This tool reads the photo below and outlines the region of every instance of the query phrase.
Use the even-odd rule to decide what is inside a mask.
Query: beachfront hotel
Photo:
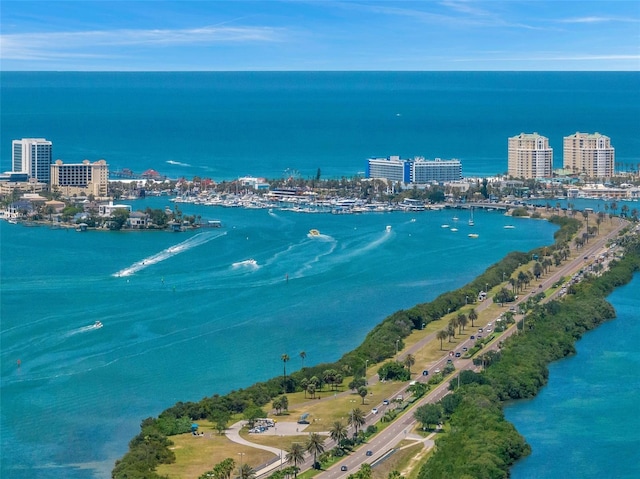
[[[107,197],[107,192],[109,173],[108,166],[105,160],[99,160],[93,163],[86,159],[82,163],[64,164],[62,160],[58,160],[50,166],[51,174],[51,190],[58,189],[64,196],[69,197],[74,195],[83,196],[93,195],[98,198]]]
[[[19,173],[26,173],[30,179],[43,183],[48,183],[50,180],[50,166],[52,162],[52,142],[42,138],[23,138],[22,140],[12,140],[12,172]]]
[[[462,179],[462,166],[460,161],[456,159],[446,160],[439,159],[431,160],[427,160],[422,157],[417,157],[410,159],[402,159],[398,156],[392,156],[385,158],[369,158],[365,174],[366,178],[375,179],[384,179],[388,181],[399,182],[407,184],[422,184],[459,181]]]
[[[524,133],[508,138],[508,175],[515,178],[529,179],[544,178],[548,178],[552,177],[553,163],[553,150],[549,145],[549,139],[535,132],[531,134]]]
[[[575,174],[584,174],[592,178],[611,178],[614,174],[615,151],[610,142],[610,138],[597,132],[593,134],[576,132],[575,134],[563,138],[563,167]]]

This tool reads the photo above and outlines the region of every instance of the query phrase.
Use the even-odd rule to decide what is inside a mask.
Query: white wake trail
[[[118,277],[124,277],[132,275],[150,266],[158,263],[179,254],[206,243],[221,236],[226,235],[226,232],[217,234],[209,233],[200,233],[184,241],[153,255],[135,263],[134,264],[115,273],[111,276]]]

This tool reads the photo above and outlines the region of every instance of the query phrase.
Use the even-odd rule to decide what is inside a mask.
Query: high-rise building
[[[86,159],[82,163],[70,164],[64,164],[61,160],[57,160],[51,167],[51,189],[58,189],[64,196],[81,195],[87,195],[91,194],[97,197],[106,197],[107,193],[109,172],[108,171],[108,166],[105,160],[99,160],[93,163]]]
[[[39,182],[48,183],[50,179],[50,166],[52,162],[52,142],[42,138],[23,138],[22,140],[12,140],[12,171],[15,172],[27,173],[31,179],[35,179]]]
[[[386,158],[370,158],[367,163],[366,173],[365,171],[366,178],[385,179],[391,181],[397,181],[405,183],[411,183],[411,165],[409,161],[401,159],[399,156],[391,156]]]
[[[615,155],[614,149],[610,143],[610,138],[597,132],[593,134],[576,132],[575,134],[565,137],[563,141],[563,167],[576,174],[585,174],[590,177],[595,178],[609,178],[614,175]]]
[[[367,163],[366,174],[366,178],[385,179],[391,181],[398,181],[407,184],[413,183],[418,184],[425,184],[435,182],[458,181],[462,180],[462,166],[460,161],[456,159],[446,160],[439,159],[433,160],[427,160],[422,157],[417,157],[410,159],[402,159],[398,156],[391,156],[386,158],[370,158]]]
[[[538,178],[547,178],[552,177],[553,165],[553,149],[549,147],[549,142],[547,138],[535,132],[531,134],[520,133],[522,134],[508,138],[508,175],[515,178],[533,179]]]
[[[433,161],[422,158],[416,158],[412,164],[412,183],[423,184],[438,182],[456,182],[462,180],[462,166],[460,161],[456,159],[444,160],[437,158]]]

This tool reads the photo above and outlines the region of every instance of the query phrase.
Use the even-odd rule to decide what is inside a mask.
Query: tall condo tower
[[[609,178],[614,175],[614,170],[615,152],[610,143],[610,138],[597,132],[593,134],[576,132],[575,134],[565,137],[563,141],[563,166],[576,174],[585,174],[590,177],[597,178]]]
[[[50,166],[52,162],[52,142],[42,138],[23,138],[22,140],[12,140],[12,172],[18,172],[27,173],[29,177],[43,183],[48,183],[50,179]]]
[[[549,142],[547,138],[535,132],[531,134],[522,133],[508,139],[508,175],[517,178],[531,179],[552,177],[553,161],[553,149],[549,147]]]

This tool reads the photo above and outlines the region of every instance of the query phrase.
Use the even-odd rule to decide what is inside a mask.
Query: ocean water
[[[389,314],[465,284],[506,253],[551,243],[554,227],[543,221],[518,220],[514,230],[502,229],[508,220],[497,211],[475,214],[477,240],[469,239],[464,217],[457,234],[439,225],[453,222],[451,211],[340,216],[180,205],[185,213],[223,221],[224,229],[177,234],[160,232],[81,233],[44,227],[30,228],[0,222],[0,393],[1,477],[106,478],[144,418],[155,415],[178,401],[196,400],[281,374],[281,353],[291,355],[290,368],[297,368],[298,352],[305,350],[307,364],[333,360],[360,343],[368,331]],[[1,77],[0,169],[10,169],[10,140],[34,136],[53,140],[54,156],[65,161],[105,158],[113,168],[154,169],[171,177],[209,176],[216,180],[246,175],[277,177],[297,171],[301,176],[350,176],[363,170],[366,157],[392,155],[461,158],[465,174],[492,174],[506,170],[506,138],[522,131],[540,131],[560,150],[562,136],[577,131],[598,131],[611,136],[619,160],[637,158],[640,150],[638,74],[448,73],[159,73],[3,73]],[[164,197],[132,202],[135,209],[169,205]],[[306,237],[311,227],[324,234],[314,239]],[[97,319],[105,324],[101,330],[91,327]]]
[[[113,169],[129,168],[139,173],[151,167],[170,177],[208,176],[218,180],[250,175],[278,178],[296,172],[304,178],[314,177],[319,167],[324,177],[352,176],[364,170],[367,157],[392,155],[455,158],[462,160],[464,176],[501,174],[507,170],[507,137],[534,130],[550,138],[556,168],[562,165],[562,138],[577,131],[600,132],[609,136],[616,151],[616,161],[625,166],[637,163],[640,150],[640,72],[601,73],[481,72],[277,73],[71,73],[3,72],[0,81],[2,96],[0,144],[0,168],[10,169],[11,139],[26,137],[45,137],[53,142],[54,156],[68,162],[105,158]]]
[[[577,354],[551,365],[548,385],[532,400],[514,402],[505,411],[506,416],[526,438],[532,448],[532,454],[512,467],[512,479],[578,477],[586,479],[608,477],[623,479],[638,478],[638,451],[640,447],[640,419],[637,394],[640,389],[640,358],[637,353],[640,342],[640,329],[638,325],[640,306],[640,274],[636,274],[632,282],[613,292],[608,299],[616,308],[617,318],[588,333],[576,344]]]

